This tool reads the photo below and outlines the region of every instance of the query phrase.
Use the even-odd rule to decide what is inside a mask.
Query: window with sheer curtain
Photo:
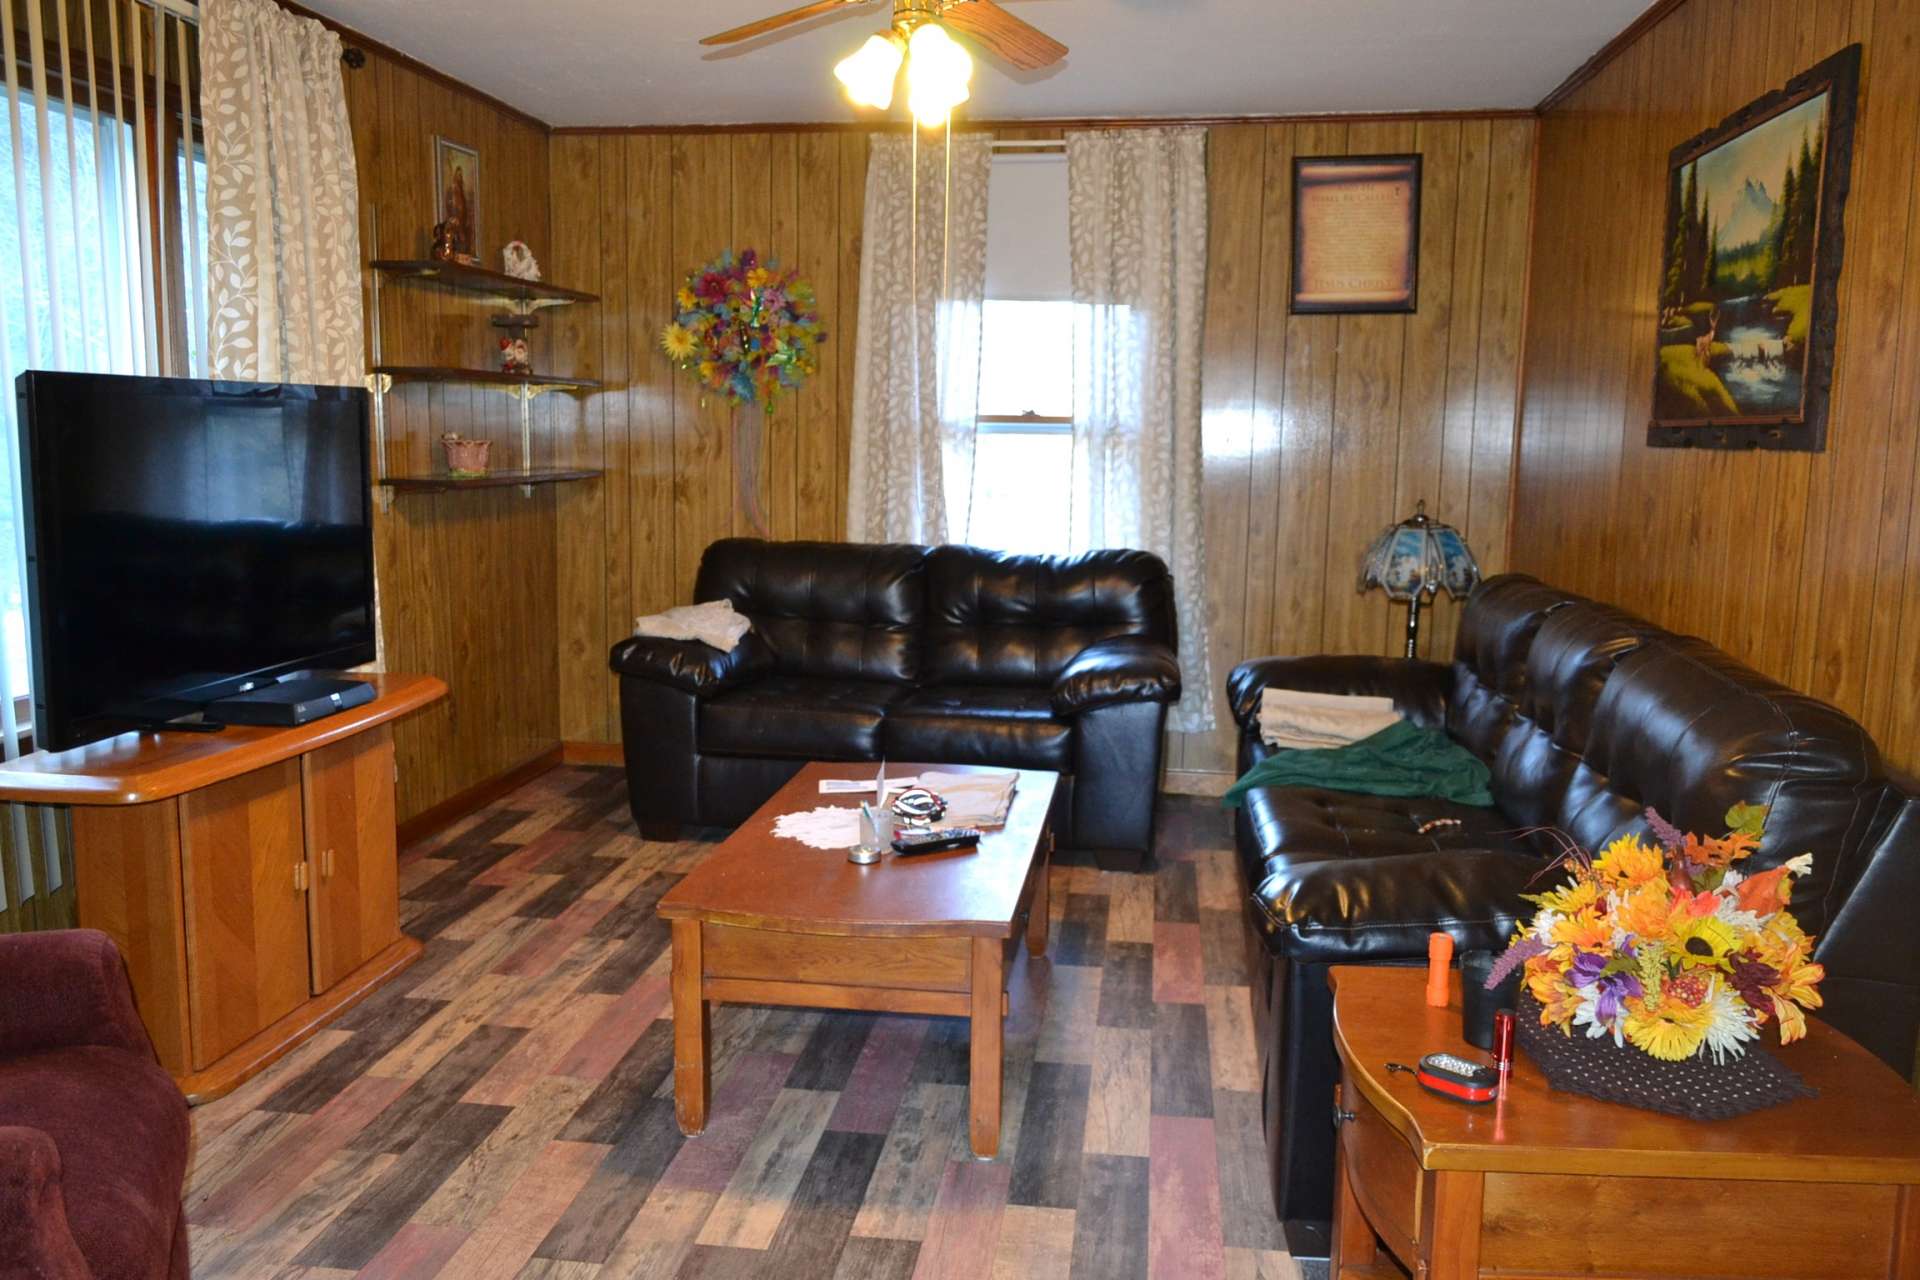
[[[1066,155],[1056,151],[1003,150],[994,155],[989,199],[987,290],[983,308],[974,482],[965,538],[968,544],[1017,553],[1064,554],[1069,550],[1069,506],[1063,495],[1072,466],[1074,320],[1068,243]]]
[[[198,35],[191,6],[177,0],[0,0],[0,345],[0,687],[0,748],[12,759],[27,741],[31,662],[22,578],[16,376],[28,368],[198,377],[203,369],[205,167],[198,134]],[[62,884],[54,830],[30,831],[18,807],[0,832],[15,856],[0,858],[0,927],[48,923],[12,918]]]

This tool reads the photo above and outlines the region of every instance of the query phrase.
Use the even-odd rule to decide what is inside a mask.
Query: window
[[[995,155],[990,193],[987,301],[984,308],[973,495],[965,540],[974,545],[1017,553],[1060,554],[1068,550],[1070,509],[1067,497],[1072,458],[1074,316],[1069,277],[1065,155],[1012,152]]]

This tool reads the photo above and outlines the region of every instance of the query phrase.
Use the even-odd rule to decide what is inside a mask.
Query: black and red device
[[[1435,1053],[1422,1057],[1413,1073],[1418,1083],[1430,1091],[1455,1100],[1471,1104],[1483,1104],[1495,1101],[1499,1092],[1500,1075],[1492,1062],[1474,1060],[1447,1053]]]

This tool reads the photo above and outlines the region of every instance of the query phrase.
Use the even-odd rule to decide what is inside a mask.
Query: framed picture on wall
[[[1822,450],[1833,370],[1844,209],[1849,181],[1860,56],[1856,43],[1675,148],[1670,157],[1667,208],[1662,239],[1650,446]]]
[[[444,223],[450,238],[450,247],[456,257],[471,263],[479,261],[480,159],[477,149],[435,135],[433,140],[434,216],[436,224]]]
[[[1411,312],[1416,311],[1422,158],[1417,154],[1337,157],[1298,157],[1294,161],[1291,311],[1295,313]]]

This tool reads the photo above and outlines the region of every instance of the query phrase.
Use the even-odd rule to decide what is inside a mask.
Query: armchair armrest
[[[1452,686],[1452,668],[1430,661],[1360,655],[1318,655],[1292,658],[1272,657],[1241,662],[1230,674],[1227,685],[1229,701],[1235,721],[1245,732],[1258,734],[1262,695],[1267,687],[1305,692],[1392,698],[1396,710],[1417,725],[1429,728],[1443,728],[1447,702]]]
[[[747,682],[773,670],[772,652],[756,633],[749,632],[731,652],[724,652],[702,642],[642,636],[629,637],[613,647],[608,661],[613,672],[667,685],[697,697],[706,697]]]
[[[95,1045],[127,1050],[156,1061],[150,1038],[138,1015],[123,960],[111,938],[95,930],[62,930],[0,936],[0,1009],[0,1058],[60,1047]]]
[[[22,1126],[0,1126],[0,1213],[0,1224],[5,1224],[6,1242],[0,1249],[0,1274],[48,1280],[90,1280],[94,1274],[74,1240],[65,1208],[60,1157],[52,1138],[40,1129]]]
[[[1270,951],[1304,962],[1349,963],[1425,960],[1429,934],[1440,930],[1452,934],[1459,950],[1504,950],[1516,929],[1533,915],[1535,908],[1521,899],[1546,866],[1541,859],[1510,850],[1470,849],[1407,855],[1303,861],[1278,866],[1256,887],[1252,899]]]
[[[1167,645],[1141,637],[1117,637],[1087,646],[1063,667],[1051,690],[1051,703],[1056,715],[1069,716],[1120,703],[1143,702],[1172,703],[1181,696],[1181,679],[1176,655]]]

